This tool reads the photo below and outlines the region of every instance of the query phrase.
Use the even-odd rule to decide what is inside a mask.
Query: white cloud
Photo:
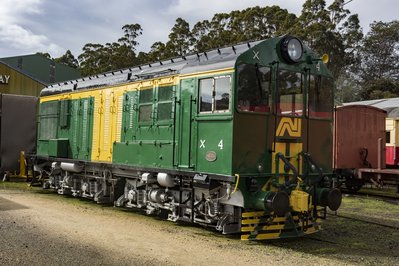
[[[256,6],[270,6],[277,5],[284,9],[286,9],[290,12],[296,14],[300,12],[302,8],[302,4],[297,1],[299,0],[287,0],[283,1],[275,0],[250,0],[242,1],[220,0],[200,0],[202,1],[194,0],[175,0],[172,5],[170,5],[166,12],[168,14],[172,14],[176,16],[180,16],[187,20],[193,20],[193,18],[195,23],[199,20],[208,19],[212,18],[215,13],[228,13],[234,10],[240,10]]]
[[[176,18],[181,17],[190,23],[191,28],[197,22],[207,19],[211,19],[215,13],[228,13],[234,10],[240,10],[258,5],[263,6],[277,5],[291,13],[299,15],[305,0],[217,0],[123,0],[19,0],[1,0],[0,7],[0,57],[37,52],[48,52],[54,57],[60,56],[69,48],[77,58],[86,43],[104,43],[117,41],[123,34],[121,27],[126,24],[139,23],[143,29],[143,35],[138,38],[140,45],[137,50],[147,52],[155,41],[167,41],[169,33],[175,22]],[[399,2],[392,0],[379,0],[379,5],[375,6],[373,0],[354,0],[345,7],[350,9],[352,14],[359,13],[361,26],[367,31],[367,25],[374,20],[388,21],[397,18],[396,10]],[[334,0],[326,0],[328,6]]]
[[[0,14],[2,22],[11,22],[20,21],[22,17],[19,15],[26,14],[38,14],[42,11],[40,11],[40,6],[43,2],[43,0],[3,0],[1,1],[0,10]]]
[[[48,37],[42,34],[33,32],[29,29],[29,15],[40,15],[42,12],[41,7],[44,1],[42,0],[2,0],[0,6],[0,16],[1,20],[0,29],[0,46],[6,47],[6,50],[13,50],[18,51],[18,54],[23,54],[40,52],[59,53],[63,49],[59,46],[49,41]],[[5,56],[0,54],[0,57]]]
[[[43,52],[48,52],[51,54],[55,53],[59,53],[62,49],[62,48],[55,44],[49,42],[47,37],[43,35],[34,34],[28,30],[18,25],[10,24],[6,26],[0,26],[0,36],[1,42],[5,44],[16,48],[21,49],[28,53]]]

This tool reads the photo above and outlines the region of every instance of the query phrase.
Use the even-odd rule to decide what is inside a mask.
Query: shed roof
[[[34,76],[24,70],[18,68],[4,61],[3,62],[1,58],[0,60],[0,64],[2,64],[22,74],[39,83],[45,85],[49,85],[46,83]]]
[[[399,117],[399,97],[395,97],[397,98],[391,98],[381,99],[362,101],[345,103],[342,105],[364,105],[373,106],[382,109],[386,111],[388,117]]]
[[[79,70],[75,69],[63,64],[54,61],[40,54],[32,54],[28,55],[23,55],[10,57],[0,58],[1,62],[24,74],[34,78],[36,80],[43,84],[49,84],[81,77]]]

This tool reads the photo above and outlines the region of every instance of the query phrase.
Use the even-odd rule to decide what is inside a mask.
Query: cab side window
[[[230,76],[220,76],[222,77],[207,78],[199,80],[199,99],[200,97],[199,112],[202,113],[216,113],[227,112],[230,107],[231,85],[231,80]]]

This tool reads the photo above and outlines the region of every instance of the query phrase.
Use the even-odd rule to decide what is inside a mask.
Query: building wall
[[[40,92],[45,86],[45,85],[28,76],[23,74],[0,62],[0,93],[9,94],[28,95],[35,96],[39,96]]]

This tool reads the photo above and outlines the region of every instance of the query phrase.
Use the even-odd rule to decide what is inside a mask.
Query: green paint
[[[113,162],[115,163],[138,166],[162,168],[173,168],[174,124],[174,96],[175,86],[164,86],[144,90],[125,93],[123,104],[121,143],[114,143],[113,152]]]
[[[84,98],[76,100],[68,100],[45,102],[41,104],[39,113],[38,152],[39,155],[86,160],[90,160],[91,156],[93,117],[93,98]]]

